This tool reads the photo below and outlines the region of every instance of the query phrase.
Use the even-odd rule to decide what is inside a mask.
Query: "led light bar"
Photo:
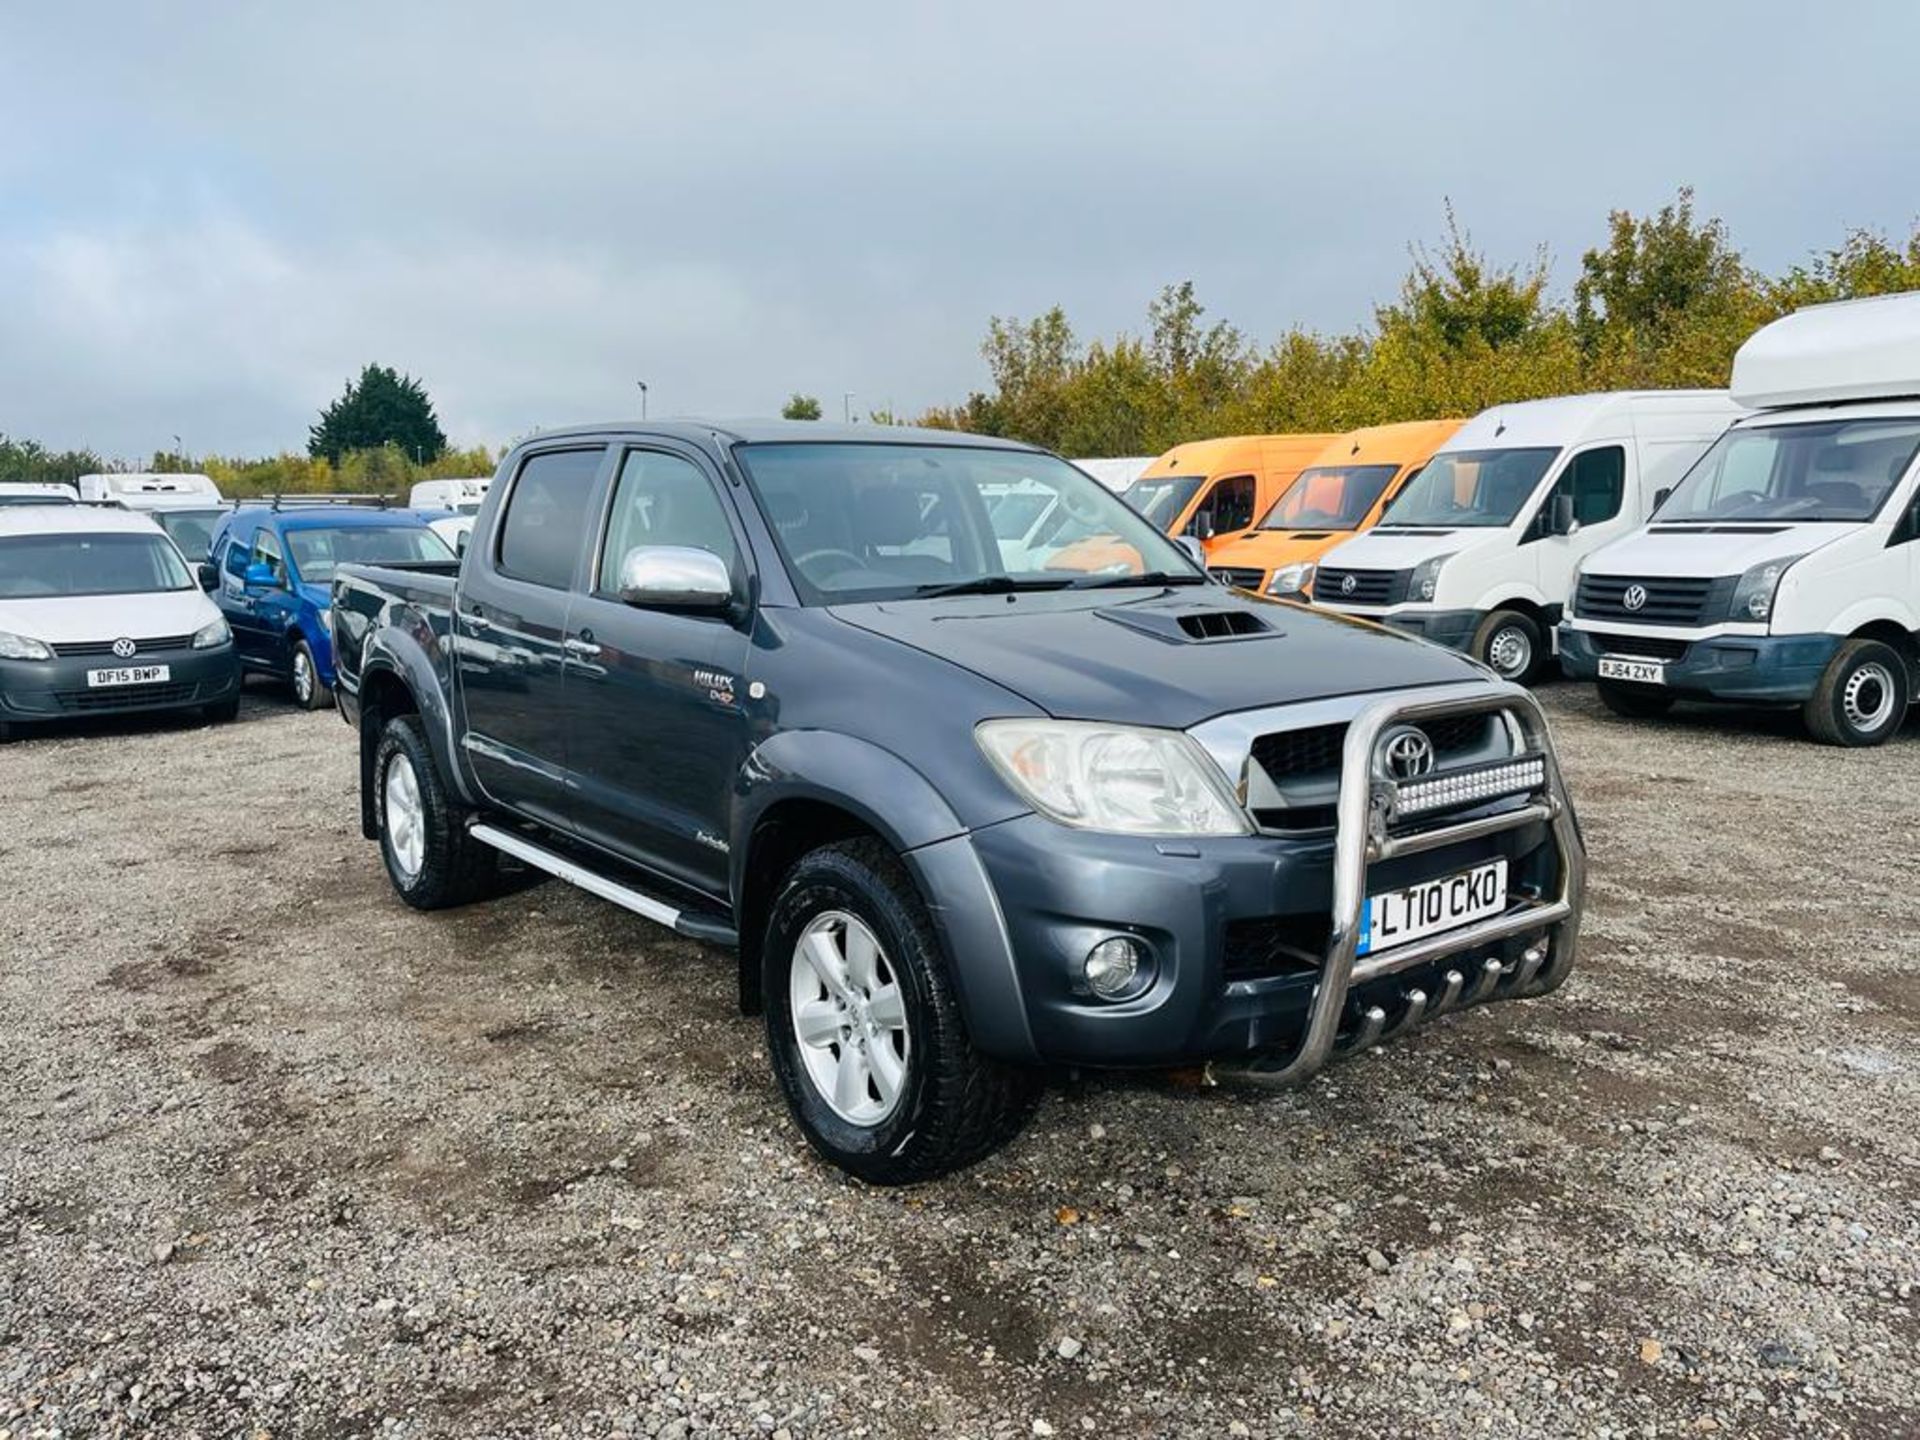
[[[1395,793],[1395,814],[1406,816],[1440,809],[1481,804],[1510,794],[1529,793],[1545,786],[1545,759],[1537,754],[1399,783]]]

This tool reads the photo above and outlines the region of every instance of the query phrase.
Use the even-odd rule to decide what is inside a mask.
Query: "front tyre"
[[[313,652],[305,639],[296,639],[292,660],[291,684],[295,700],[302,708],[310,711],[331,708],[334,702],[332,690],[322,680]]]
[[[1602,680],[1597,683],[1599,697],[1604,706],[1614,714],[1631,719],[1652,719],[1668,714],[1675,703],[1675,696],[1657,689],[1640,685]]]
[[[1845,641],[1830,661],[1814,692],[1803,705],[1803,717],[1812,736],[1823,743],[1852,747],[1876,746],[1899,731],[1908,710],[1911,681],[1905,660],[1893,648],[1880,641],[1858,638]]]
[[[1513,610],[1495,610],[1481,623],[1473,636],[1471,653],[1491,668],[1503,679],[1518,684],[1528,684],[1540,670],[1544,644],[1539,625],[1526,614]]]
[[[1017,1134],[1032,1110],[1039,1089],[1032,1073],[991,1060],[973,1049],[927,909],[897,857],[881,842],[863,839],[832,844],[805,855],[788,874],[772,909],[762,952],[767,1035],[775,1073],[796,1122],[814,1149],[834,1165],[874,1184],[906,1184],[946,1175],[976,1162]]]
[[[375,806],[382,853],[393,888],[408,905],[423,910],[444,908],[477,899],[493,888],[497,874],[497,853],[468,836],[464,812],[446,791],[418,716],[401,714],[387,721],[376,747],[373,770]]]

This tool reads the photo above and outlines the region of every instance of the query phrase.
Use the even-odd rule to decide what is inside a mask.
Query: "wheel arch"
[[[361,825],[364,838],[378,839],[377,816],[373,795],[374,755],[386,721],[398,714],[420,715],[433,758],[444,781],[455,795],[467,800],[465,780],[454,760],[451,720],[446,695],[427,655],[410,639],[396,641],[385,631],[371,642],[358,675],[355,693],[360,739]]]

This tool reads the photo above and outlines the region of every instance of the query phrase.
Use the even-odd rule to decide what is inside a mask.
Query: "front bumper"
[[[1810,697],[1841,641],[1841,636],[1821,634],[1781,636],[1721,635],[1684,642],[1684,651],[1672,656],[1672,644],[1645,644],[1636,650],[1633,635],[1588,631],[1563,622],[1557,633],[1565,673],[1575,679],[1598,679],[1598,663],[1603,655],[1654,660],[1664,666],[1665,689],[1688,698],[1756,703],[1799,703]]]
[[[154,651],[124,662],[108,657],[60,657],[47,661],[0,661],[0,717],[12,721],[49,721],[93,715],[141,713],[192,708],[232,699],[238,692],[241,671],[232,643],[210,649]],[[124,665],[166,664],[170,678],[164,683],[94,688],[87,686],[87,671]]]
[[[951,893],[935,900],[950,946],[967,960],[958,978],[978,1043],[1014,1058],[1103,1067],[1148,1067],[1221,1059],[1245,1066],[1248,1076],[1279,1085],[1306,1078],[1337,1049],[1361,1047],[1461,1005],[1543,993],[1559,984],[1573,963],[1585,858],[1536,705],[1517,688],[1475,685],[1420,697],[1392,697],[1365,710],[1348,728],[1336,830],[1319,838],[1265,836],[1159,841],[1078,831],[1027,815],[930,849],[966,845],[985,891],[973,904]],[[1370,764],[1378,734],[1392,723],[1476,709],[1513,712],[1532,748],[1549,755],[1540,792],[1415,831],[1382,833],[1372,818],[1378,798]],[[1366,895],[1457,872],[1499,855],[1508,859],[1510,904],[1507,913],[1375,955],[1356,956],[1360,918]],[[1118,933],[1144,943],[1154,958],[1152,979],[1138,997],[1110,1004],[1079,986],[1078,964],[1093,944]],[[980,1005],[990,987],[997,1003]]]
[[[1444,610],[1412,609],[1395,612],[1368,611],[1323,605],[1327,609],[1352,618],[1367,619],[1402,632],[1463,653],[1470,651],[1472,639],[1479,626],[1490,612],[1477,610]]]

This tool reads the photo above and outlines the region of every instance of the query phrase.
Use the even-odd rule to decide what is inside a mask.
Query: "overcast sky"
[[[312,415],[368,360],[422,376],[455,440],[499,444],[539,426],[637,413],[637,378],[651,385],[652,413],[769,414],[798,388],[840,408],[918,410],[986,383],[977,347],[988,318],[1064,305],[1082,335],[1137,328],[1161,284],[1192,277],[1210,311],[1265,341],[1293,323],[1348,330],[1398,287],[1410,240],[1436,236],[1447,196],[1485,250],[1509,260],[1547,242],[1564,288],[1613,207],[1649,210],[1689,183],[1755,263],[1778,268],[1862,225],[1904,233],[1920,208],[1920,5],[1741,3],[1133,3],[606,3],[48,4],[0,0],[0,432],[138,458],[180,436],[195,454],[301,450]]]

